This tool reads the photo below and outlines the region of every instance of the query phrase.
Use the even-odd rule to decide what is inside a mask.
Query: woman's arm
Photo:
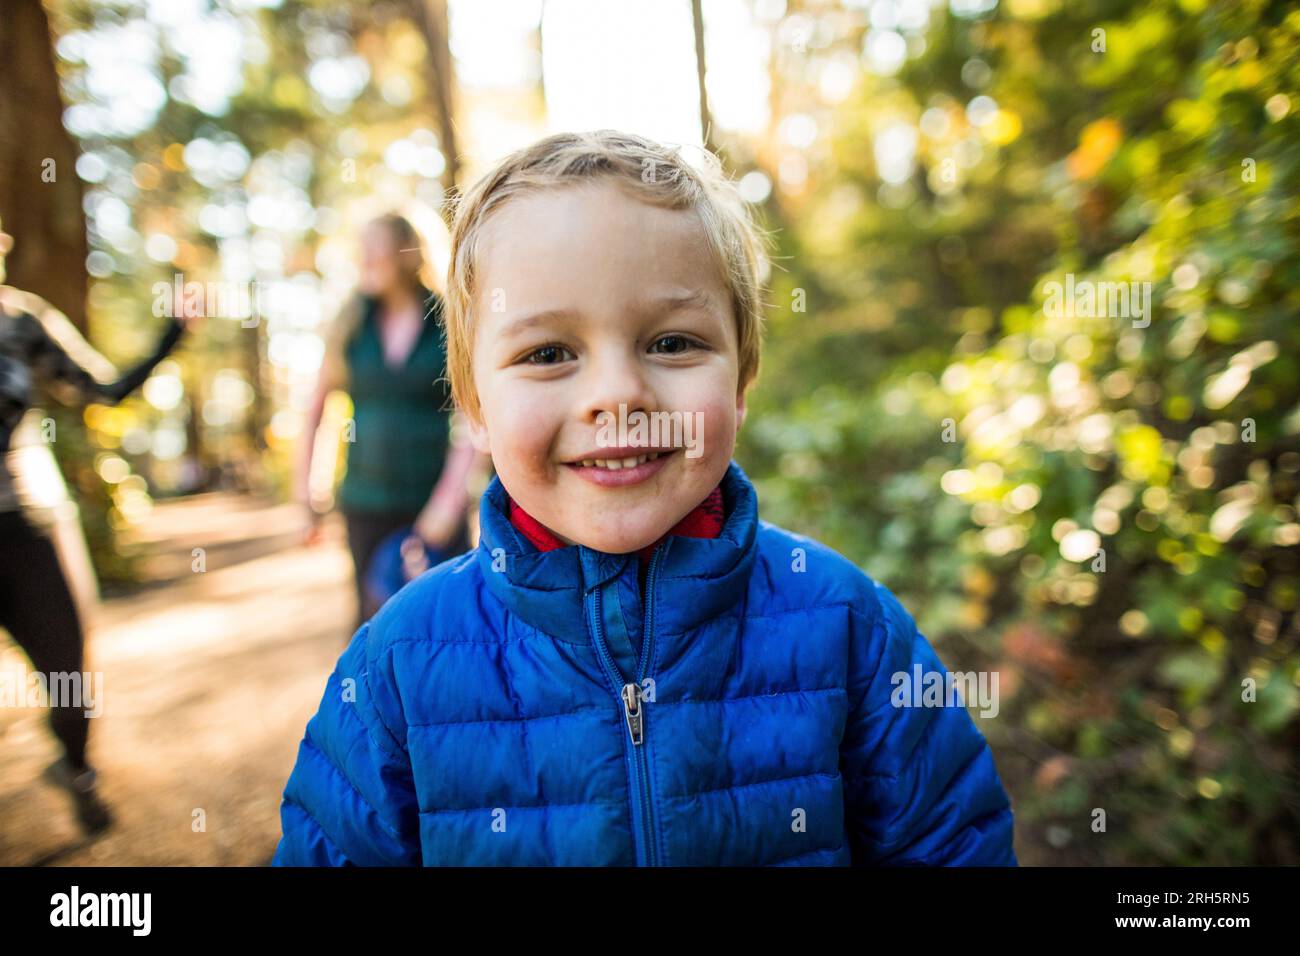
[[[36,296],[21,294],[21,301],[5,302],[33,319],[34,329],[30,358],[33,370],[46,381],[72,386],[81,401],[116,405],[141,385],[158,365],[173,349],[187,327],[184,320],[171,318],[151,354],[124,374],[119,374],[107,360],[89,345],[63,313]]]
[[[301,438],[298,448],[294,490],[296,502],[305,507],[310,508],[310,478],[314,452],[315,438],[323,416],[324,403],[332,387],[322,374],[317,380],[305,416]]]
[[[467,480],[481,457],[468,440],[463,437],[463,429],[458,424],[460,416],[456,414],[453,419],[451,448],[437,483],[415,524],[414,530],[426,544],[435,549],[443,548],[453,539],[466,517]]]
[[[354,298],[346,303],[330,324],[324,338],[325,349],[322,364],[305,415],[297,456],[294,489],[295,500],[315,518],[317,513],[311,508],[310,493],[310,479],[313,462],[316,435],[322,420],[325,401],[332,390],[347,390],[348,374],[346,352],[348,342],[360,319],[360,303]]]

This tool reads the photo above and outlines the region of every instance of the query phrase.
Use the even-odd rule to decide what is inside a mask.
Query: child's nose
[[[602,414],[619,415],[621,406],[626,414],[636,411],[651,411],[657,407],[657,399],[642,365],[633,358],[620,355],[607,355],[600,357],[594,356],[588,367],[590,386],[584,389],[585,401],[584,418],[597,423]]]

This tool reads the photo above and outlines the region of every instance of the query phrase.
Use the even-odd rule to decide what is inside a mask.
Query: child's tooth
[[[654,452],[648,454],[648,460],[657,460],[659,454],[658,452]]]
[[[648,455],[642,455],[637,457],[636,462],[637,465],[644,463],[648,460]]]
[[[581,464],[584,467],[589,467],[593,466],[594,462],[593,460],[583,460]]]
[[[635,467],[637,463],[637,459],[634,457],[630,458],[624,458],[621,463],[623,468],[630,468]]]
[[[610,470],[621,470],[622,466],[622,462],[617,459],[611,459],[606,461],[606,467]]]

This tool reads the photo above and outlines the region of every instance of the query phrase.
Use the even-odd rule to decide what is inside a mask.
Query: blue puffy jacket
[[[613,555],[578,546],[540,553],[510,525],[505,488],[494,478],[481,501],[481,540],[477,550],[432,569],[405,587],[356,633],[328,681],[318,713],[310,720],[281,803],[282,833],[274,865],[1014,865],[1011,810],[986,742],[963,707],[893,707],[893,674],[944,669],[897,599],[834,550],[759,520],[754,487],[733,461],[722,484],[727,517],[718,539],[671,537],[657,547],[646,574],[644,609],[636,555]],[[610,652],[610,628],[622,628],[639,652],[634,676]]]

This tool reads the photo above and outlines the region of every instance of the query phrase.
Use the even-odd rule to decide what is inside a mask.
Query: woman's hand
[[[439,551],[446,550],[455,537],[464,519],[463,509],[451,507],[438,501],[433,501],[426,505],[415,521],[413,529],[416,535],[431,549]]]
[[[313,507],[311,503],[309,483],[301,477],[295,484],[294,493],[294,502],[298,506],[303,522],[300,533],[301,543],[306,546],[314,546],[323,540],[323,530],[322,525],[324,516]],[[304,476],[307,469],[302,469]]]
[[[445,551],[456,538],[467,519],[466,481],[471,468],[478,459],[475,450],[469,442],[455,439],[461,429],[453,418],[451,448],[438,481],[428,501],[415,522],[414,531],[430,549]]]
[[[325,539],[322,526],[322,516],[309,507],[305,507],[303,511],[304,521],[301,531],[301,542],[304,546],[313,547]]]

